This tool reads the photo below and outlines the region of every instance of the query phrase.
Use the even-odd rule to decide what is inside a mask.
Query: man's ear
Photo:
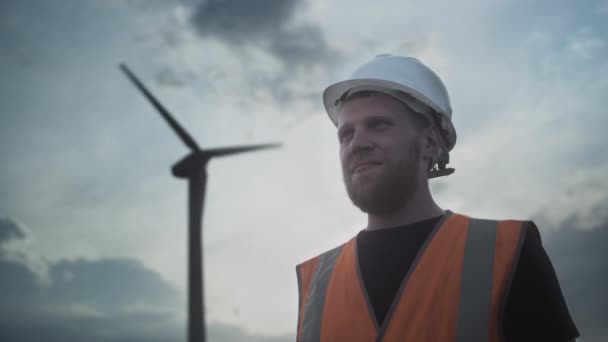
[[[424,131],[423,135],[422,154],[423,158],[430,161],[434,160],[438,157],[441,147],[439,134],[435,128],[431,126]]]

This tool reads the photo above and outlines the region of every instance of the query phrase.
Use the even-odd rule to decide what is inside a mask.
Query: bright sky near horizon
[[[25,325],[47,327],[62,341],[91,335],[99,340],[182,340],[186,276],[186,182],[172,177],[170,167],[188,152],[161,118],[117,68],[123,60],[204,147],[280,141],[282,149],[210,161],[204,225],[207,306],[212,338],[217,341],[293,341],[297,315],[297,289],[295,265],[348,239],[365,226],[365,216],[349,202],[341,179],[336,131],[322,108],[321,94],[326,86],[348,76],[356,66],[383,52],[417,57],[437,72],[449,90],[459,140],[450,156],[455,175],[432,181],[433,194],[441,207],[479,217],[534,219],[540,227],[545,246],[554,263],[572,314],[585,342],[608,340],[608,332],[600,318],[605,316],[608,261],[603,245],[608,233],[608,168],[605,102],[608,86],[608,1],[401,1],[243,0],[9,1],[0,2],[0,154],[0,279],[0,313],[11,312],[15,320],[0,318],[0,330],[17,341],[36,340],[35,332],[23,332]],[[115,327],[111,337],[102,333],[107,326]]]

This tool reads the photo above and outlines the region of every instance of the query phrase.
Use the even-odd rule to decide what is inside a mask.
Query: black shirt
[[[527,230],[516,270],[514,274],[504,313],[503,327],[507,341],[569,341],[580,335],[571,318],[564,299],[553,267],[541,243],[540,235],[536,226],[532,223]],[[373,309],[379,324],[381,325],[400,286],[407,272],[423,243],[442,216],[402,226],[372,231],[361,231],[357,236],[357,247],[362,278]]]

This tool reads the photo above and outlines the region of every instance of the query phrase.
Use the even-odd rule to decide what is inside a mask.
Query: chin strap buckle
[[[429,172],[429,179],[443,176],[447,176],[455,172],[455,168],[446,168],[446,167],[449,162],[449,153],[445,152],[439,156],[439,157],[436,164],[431,169]]]

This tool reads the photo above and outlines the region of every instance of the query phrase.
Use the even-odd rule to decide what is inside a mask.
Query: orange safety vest
[[[502,313],[525,233],[525,221],[496,221],[475,219],[448,211],[428,236],[406,275],[381,326],[377,322],[362,281],[355,238],[296,267],[299,290],[299,313],[297,333],[297,340],[302,342],[329,341],[343,342],[356,341],[472,342],[485,341],[498,342],[502,335]]]

